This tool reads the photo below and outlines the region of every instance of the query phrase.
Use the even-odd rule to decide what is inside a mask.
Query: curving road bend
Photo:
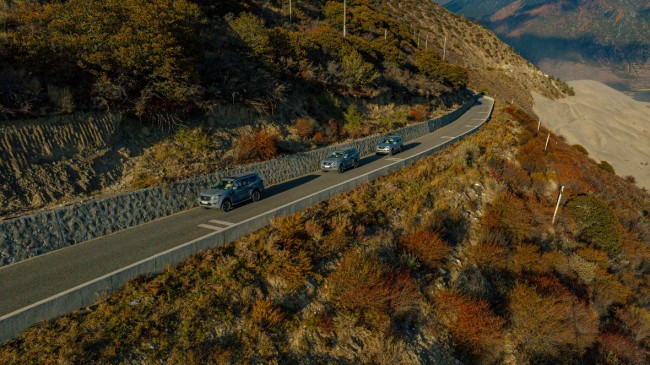
[[[219,210],[206,210],[195,208],[144,224],[0,268],[0,318],[75,287],[167,250],[233,225],[294,201],[300,198],[398,161],[403,158],[421,153],[476,128],[491,114],[493,99],[482,97],[464,114],[452,123],[420,138],[405,142],[404,151],[393,156],[367,156],[361,159],[359,167],[340,174],[333,172],[315,172],[287,182],[268,187],[261,201],[241,205],[226,213]]]

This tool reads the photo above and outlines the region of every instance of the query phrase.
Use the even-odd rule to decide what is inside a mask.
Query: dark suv
[[[234,205],[250,200],[255,201],[260,200],[264,187],[263,181],[257,173],[248,173],[246,174],[241,174],[225,177],[221,179],[209,188],[202,191],[198,199],[199,205],[203,208],[220,208],[224,211],[230,211]]]
[[[359,153],[357,149],[353,148],[352,149],[342,150],[335,151],[327,155],[321,162],[321,170],[325,171],[334,170],[340,173],[344,172],[347,168],[354,168],[358,167],[359,159]]]

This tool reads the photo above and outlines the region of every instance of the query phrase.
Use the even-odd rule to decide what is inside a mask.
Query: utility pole
[[[292,23],[292,0],[289,0],[289,11],[290,19],[290,23]]]
[[[387,30],[385,27],[384,32],[384,39],[387,40]]]
[[[560,191],[556,205],[554,213],[552,219],[552,225],[554,224],[561,200],[564,188],[563,184],[560,189]]]
[[[343,17],[343,36],[345,39],[346,35],[346,9],[347,5],[346,4],[346,0],[344,0],[344,4]]]
[[[426,34],[425,45],[425,50],[428,50],[428,33]]]

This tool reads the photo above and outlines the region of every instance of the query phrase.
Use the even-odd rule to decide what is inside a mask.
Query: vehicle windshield
[[[223,179],[225,180],[220,180],[214,184],[212,186],[213,189],[226,190],[230,189],[232,186],[233,181],[231,180],[227,180]]]
[[[395,144],[396,142],[396,140],[394,139],[389,138],[385,139],[382,143],[387,144]]]
[[[341,158],[343,155],[343,153],[339,151],[334,151],[336,152],[333,152],[328,155],[327,154],[327,158]]]

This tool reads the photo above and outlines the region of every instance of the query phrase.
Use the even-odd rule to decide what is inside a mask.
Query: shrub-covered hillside
[[[347,1],[345,38],[343,34],[343,1],[329,1],[285,1],[167,0],[51,1],[16,0],[0,2],[0,145],[4,139],[16,141],[18,151],[0,151],[0,216],[6,217],[72,202],[170,182],[241,164],[380,132],[440,115],[469,99],[467,85],[531,109],[530,89],[551,97],[560,95],[564,83],[547,78],[503,44],[488,30],[451,13],[430,1]],[[103,130],[101,111],[115,113],[119,127],[96,145],[77,148],[58,141],[57,135],[67,136],[69,120],[82,120],[77,129]],[[25,151],[40,150],[45,141],[48,145],[42,157]]]
[[[347,35],[342,37],[343,1],[298,1],[291,7],[283,1],[125,0],[71,0],[67,1],[16,1],[14,6],[5,7],[1,57],[4,69],[0,92],[0,112],[5,119],[95,108],[116,108],[125,109],[140,117],[151,117],[160,113],[184,113],[204,110],[215,103],[240,103],[259,112],[270,113],[279,108],[296,91],[309,92],[326,89],[337,94],[358,97],[419,95],[427,97],[456,92],[467,84],[467,70],[443,61],[438,54],[419,48],[406,22],[397,22],[382,11],[382,5],[371,1],[350,1],[347,10]]]
[[[275,220],[270,226],[225,247],[205,252],[156,276],[132,281],[127,287],[94,306],[27,330],[22,337],[0,347],[0,363],[175,363],[182,364],[231,363],[369,363],[395,364],[464,362],[486,364],[569,363],[647,364],[650,347],[650,195],[601,168],[592,160],[553,135],[545,153],[546,131],[520,109],[502,105],[480,132],[435,155],[292,216]],[[565,187],[556,222],[552,218],[560,184]]]

